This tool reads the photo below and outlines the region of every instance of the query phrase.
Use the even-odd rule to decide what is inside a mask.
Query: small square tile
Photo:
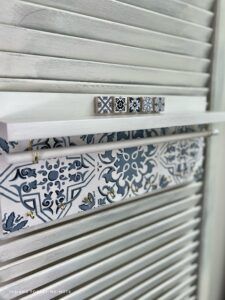
[[[137,113],[141,112],[141,98],[139,97],[129,97],[128,100],[128,105],[129,113]]]
[[[142,100],[142,112],[145,113],[149,113],[153,112],[153,98],[151,97],[143,97]]]
[[[163,97],[155,97],[154,96],[153,101],[154,112],[158,113],[164,111],[165,107],[165,98]]]
[[[118,96],[119,97],[114,97],[114,113],[127,113],[127,99],[126,97]]]
[[[109,96],[97,96],[99,97],[95,97],[95,110],[96,114],[109,114],[113,113],[113,97]]]

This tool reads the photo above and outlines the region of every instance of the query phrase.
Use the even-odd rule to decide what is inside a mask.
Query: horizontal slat
[[[214,4],[215,4],[215,0],[203,0],[205,1],[201,0],[182,0],[182,1],[195,6],[200,7],[207,10],[211,10],[212,9]]]
[[[184,269],[184,270],[178,273],[174,276],[162,283],[161,283],[155,288],[151,290],[149,288],[149,283],[151,279],[146,281],[135,289],[131,291],[122,297],[119,298],[122,300],[126,300],[130,299],[129,296],[130,295],[134,296],[139,295],[138,299],[143,300],[155,299],[159,299],[159,296],[165,291],[177,285],[184,280],[194,272],[197,268],[197,264],[194,264],[190,266],[185,268]],[[150,292],[144,292],[148,290]]]
[[[77,237],[93,230],[96,230],[127,218],[126,216],[133,217],[152,209],[157,208],[163,205],[171,203],[200,191],[202,186],[201,182],[183,187],[174,190],[149,197],[130,202],[126,201],[121,202],[119,205],[114,205],[109,208],[96,212],[93,214],[87,215],[68,222],[63,223],[55,227],[51,227],[46,230],[39,232],[34,232],[30,235],[26,235],[18,239],[13,239],[5,240],[5,244],[2,242],[0,249],[0,258],[2,262],[24,255],[33,251],[38,251],[38,250],[51,245],[65,241],[68,239]],[[17,251],[11,251],[11,249],[17,249]]]
[[[68,35],[93,39],[111,42],[139,47],[159,50],[177,53],[203,57],[208,56],[212,44],[161,33],[113,22],[64,11],[13,0],[1,0],[1,8],[4,13],[0,15],[0,23],[35,29]],[[179,31],[179,26],[177,26],[177,30]]]
[[[170,277],[176,274],[186,267],[190,267],[188,265],[196,259],[198,255],[197,254],[193,254],[189,256],[180,261],[181,262],[176,263],[170,267],[152,278],[152,282],[149,284],[149,288],[152,287],[158,283],[163,282],[161,281],[167,279]],[[92,295],[98,292],[99,288],[100,290],[102,288],[97,285],[96,286],[95,285],[91,291],[87,286],[85,286],[80,289],[76,290],[76,291],[71,293],[63,299],[66,299],[64,300],[75,299],[86,299],[90,297],[92,300]],[[132,297],[131,297],[128,299],[136,299]],[[110,298],[104,298],[107,299],[112,299],[110,295]],[[145,268],[146,272],[148,271]],[[148,298],[151,299],[153,298]]]
[[[0,78],[0,91],[30,92],[47,92],[70,93],[84,93],[115,94],[120,94],[122,93],[129,94],[144,93],[142,94],[179,95],[189,95],[198,96],[207,95],[209,89],[206,87],[202,88],[190,87],[164,86],[160,85],[156,86],[152,85],[145,85],[123,84],[97,83],[99,82],[91,83],[87,82],[83,82],[44,80],[21,79],[17,78],[12,79],[6,78]]]
[[[195,24],[179,19],[173,18],[169,16],[161,14],[131,5],[124,3],[111,0],[75,0],[30,0],[24,2],[28,2],[44,5],[69,11],[107,20],[132,26],[165,33],[202,41],[209,41],[212,33],[212,29],[204,26]],[[41,9],[38,5],[36,9]]]
[[[69,80],[92,81],[123,83],[134,83],[176,85],[203,87],[207,84],[210,75],[206,73],[188,72],[142,67],[114,64],[86,61],[40,56],[6,52],[0,52],[0,58],[1,62],[0,69],[0,77],[32,78],[41,79]]]
[[[30,256],[20,259],[18,259],[14,262],[6,265],[0,268],[0,281],[2,282],[22,275],[42,267],[46,266],[46,261],[50,264],[56,261],[75,254],[79,252],[86,251],[93,246],[97,246],[104,242],[104,243],[114,238],[120,239],[115,243],[117,243],[122,239],[123,243],[133,238],[133,243],[137,243],[143,241],[183,223],[197,216],[200,211],[198,206],[177,215],[167,218],[150,226],[148,225],[153,223],[151,219],[153,214],[157,214],[157,210],[133,218],[89,234],[80,238],[67,242],[53,248],[47,249]],[[111,246],[113,250],[113,242]],[[126,238],[122,235],[127,235]]]
[[[196,291],[197,287],[198,286],[193,285],[195,286],[190,287],[186,289],[175,298],[172,299],[175,300],[180,300],[189,299],[188,296],[190,296]]]
[[[179,293],[179,289],[181,289],[185,287],[185,286],[190,284],[194,282],[195,280],[196,282],[197,276],[198,275],[194,275],[189,278],[185,279],[183,283],[180,284],[175,288],[171,291],[162,296],[160,296],[160,300],[174,300],[174,296],[176,296],[177,290]],[[147,297],[146,295],[140,298],[140,299],[144,300],[145,298],[146,300],[150,298],[146,298],[150,295],[148,293]],[[186,298],[182,298],[183,300]]]
[[[165,52],[132,47],[104,42],[85,39],[51,33],[12,26],[0,24],[0,50],[20,53],[40,55],[83,60],[103,62],[150,67],[188,71],[207,72],[210,61],[208,59],[204,59],[181,55],[177,55]]]
[[[122,267],[117,270],[112,272],[108,274],[104,274],[104,276],[85,286],[85,293],[89,292],[92,296],[91,299],[96,300],[115,299],[119,298],[119,295],[130,289],[150,277],[152,277],[163,270],[172,266],[187,255],[189,252],[193,251],[198,244],[198,242],[191,244],[160,259],[157,256],[157,261],[154,263],[149,265],[149,261],[146,265],[143,265],[143,267],[140,271],[136,272],[137,266],[140,262],[140,260],[131,263],[127,266]],[[152,254],[162,250],[162,248],[159,250],[155,250]],[[130,274],[128,270],[132,270]],[[105,290],[100,293],[103,289]],[[143,261],[143,257],[141,260]],[[97,294],[94,296],[92,295]]]
[[[186,279],[185,281],[178,285],[174,288],[171,290],[160,296],[160,300],[175,300],[175,297],[180,295],[178,294],[180,293],[187,287],[191,284],[195,283],[194,282],[197,278],[197,276],[196,275]],[[183,295],[183,298],[180,299],[184,300],[187,295]]]
[[[130,4],[147,9],[177,18],[181,19],[195,23],[207,26],[210,26],[212,21],[213,15],[213,13],[209,11],[202,9],[199,8],[189,4],[188,1],[185,3],[181,1],[173,0],[167,1],[165,6],[165,0],[118,0],[121,2]]]
[[[77,271],[76,265],[74,265],[72,261],[68,264],[69,261],[65,261],[59,264],[52,268],[38,272],[41,276],[38,277],[34,274],[25,278],[21,280],[21,287],[28,289],[32,288],[32,286],[40,286],[40,283],[45,284],[47,279],[49,282],[49,277],[53,282],[54,278],[59,278],[61,277],[60,281],[53,283],[42,289],[42,295],[46,295],[44,299],[48,300],[48,295],[51,290],[58,290],[56,291],[64,290],[68,291],[75,288],[100,276],[117,268],[119,268],[123,265],[131,262],[147,254],[151,251],[157,248],[162,245],[167,244],[168,242],[180,237],[185,234],[185,230],[187,232],[188,228],[192,227],[191,222],[185,225],[177,227],[176,229],[169,231],[165,234],[160,235],[160,236],[137,245],[131,248],[116,255],[111,256],[109,259],[103,260],[98,263],[93,265],[78,272]],[[63,277],[72,270],[77,272],[67,277]],[[198,231],[189,233],[189,238],[192,234],[192,240],[195,233],[196,235]],[[38,298],[33,295],[33,300]],[[14,282],[11,288],[14,288],[15,282]],[[86,260],[84,257],[82,261]],[[9,286],[6,287],[7,291]],[[1,288],[0,290],[0,296],[1,294]],[[30,299],[29,295],[27,299]],[[180,228],[183,227],[183,230]]]

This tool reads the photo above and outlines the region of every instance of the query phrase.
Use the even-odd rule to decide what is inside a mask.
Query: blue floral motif
[[[84,204],[79,205],[79,207],[82,211],[86,211],[92,209],[95,205],[95,199],[93,194],[92,193],[88,193],[88,196],[84,198],[83,203]]]
[[[183,177],[191,173],[193,170],[196,164],[196,162],[198,158],[200,150],[199,145],[199,139],[194,139],[192,140],[184,140],[182,141],[165,144],[162,148],[160,159],[165,168],[167,168],[171,175],[178,177]]]
[[[3,220],[2,219],[3,225],[3,229],[6,233],[9,232],[14,232],[19,230],[25,227],[26,226],[28,221],[27,220],[23,220],[23,217],[19,215],[16,217],[14,212],[11,212],[9,215],[5,214]]]
[[[82,211],[88,211],[100,206],[116,202],[128,197],[140,196],[152,191],[166,188],[185,181],[189,177],[195,180],[201,180],[203,172],[202,165],[204,144],[203,139],[199,138],[185,141],[127,148],[97,153],[85,154],[74,157],[67,157],[42,161],[37,164],[2,166],[0,174],[0,188],[2,215],[4,232],[9,233],[30,226],[58,219]],[[178,127],[176,128],[169,128],[142,130],[108,133],[93,135],[84,135],[80,137],[68,137],[33,140],[31,146],[28,141],[7,143],[0,139],[0,149],[7,152],[23,151],[32,149],[36,150],[49,148],[68,147],[72,145],[93,144],[135,139],[195,131],[195,127]],[[35,219],[31,218],[23,219],[27,212],[32,212]]]
[[[8,153],[10,152],[10,148],[14,149],[16,146],[17,144],[18,146],[18,142],[13,141],[9,142],[6,141],[0,137],[0,155],[1,153],[1,149],[4,152]]]
[[[9,145],[4,139],[0,138],[0,147],[4,152],[9,153]]]
[[[46,189],[48,193],[49,192],[51,188],[51,187],[56,186],[59,190],[61,187],[65,182],[68,178],[68,177],[64,175],[65,172],[67,168],[64,163],[57,159],[58,160],[53,162],[47,161],[41,165],[41,169],[37,173],[41,175],[41,179],[38,184],[39,185],[43,186],[43,189]]]
[[[103,170],[101,176],[105,179],[106,185],[100,191],[103,196],[107,196],[109,200],[111,194],[107,184],[110,182],[115,183],[112,188],[116,188],[116,193],[122,195],[124,198],[130,190],[135,191],[142,187],[143,183],[149,178],[153,171],[157,163],[150,157],[156,152],[156,146],[151,145],[145,148],[141,147],[133,147],[122,149],[117,150],[119,151],[108,151],[101,155],[100,154],[100,159],[106,166]],[[110,166],[107,166],[109,164],[110,162]]]
[[[70,137],[60,137],[58,138],[52,138],[42,139],[32,140],[30,147],[35,150],[46,149],[53,148],[57,148],[73,146],[75,144],[71,141]]]

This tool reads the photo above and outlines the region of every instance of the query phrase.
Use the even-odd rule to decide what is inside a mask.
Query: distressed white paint
[[[173,18],[169,16],[157,13],[156,12],[137,7],[124,3],[112,0],[99,0],[95,1],[85,0],[75,0],[77,1],[69,0],[27,0],[23,2],[40,4],[46,6],[48,6],[64,10],[94,17],[101,19],[124,24],[140,28],[144,28],[149,30],[156,31],[192,39],[203,41],[209,41],[213,29],[204,26],[185,21],[181,19]],[[36,9],[40,9],[42,8],[37,6]]]
[[[200,72],[207,72],[211,60],[204,58],[199,58],[185,55],[175,54],[164,51],[159,51],[128,46],[112,43],[88,39],[69,36],[42,31],[2,24],[0,24],[0,50],[5,51],[56,57],[93,61],[113,63],[118,64],[142,66],[176,70]]]
[[[120,44],[165,51],[165,49],[169,52],[185,54],[193,56],[197,56],[204,57],[208,55],[211,48],[211,44],[207,42],[177,36],[149,30],[92,17],[71,12],[55,9],[14,0],[1,0],[1,8],[5,13],[0,15],[0,22],[6,24],[52,32],[59,33],[66,35],[81,37],[117,43]],[[178,34],[180,31],[180,26],[177,24],[175,29]],[[166,27],[170,28],[170,22],[168,22]],[[192,29],[189,34],[194,34]]]
[[[167,15],[180,19],[207,26],[210,26],[212,21],[213,16],[213,12],[202,9],[198,7],[192,5],[187,1],[186,3],[182,1],[173,0],[167,1],[165,4],[165,0],[117,0],[123,3],[126,3],[130,4],[150,10],[163,14]]]
[[[0,58],[1,62],[0,67],[0,76],[2,77],[43,79],[66,80],[100,82],[124,83],[155,84],[161,84],[169,85],[203,87],[207,84],[209,77],[209,73],[203,73],[179,71],[166,69],[133,66],[129,65],[114,64],[98,62],[61,58],[13,53],[9,52],[0,52]]]
[[[146,94],[177,95],[186,96],[184,95],[201,96],[206,96],[209,90],[208,87],[204,87],[200,88],[196,87],[159,85],[153,85],[123,84],[92,82],[67,81],[55,80],[28,79],[8,78],[0,78],[0,91],[15,92],[21,92],[18,95],[22,92],[38,92],[42,93],[46,92],[57,93],[77,93],[90,94],[90,93],[103,95],[101,94]]]

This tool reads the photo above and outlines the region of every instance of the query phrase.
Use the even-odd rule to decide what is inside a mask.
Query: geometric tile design
[[[100,97],[95,97],[95,103],[96,113],[99,114],[111,114],[113,111],[113,97],[107,96],[98,96]]]
[[[24,164],[8,165],[0,162],[0,197],[3,234],[7,234],[30,227],[61,219],[67,216],[86,211],[105,205],[120,201],[127,198],[144,195],[149,192],[175,186],[188,180],[200,180],[202,175],[204,143],[204,138],[196,138],[183,141],[119,149],[96,153],[78,155],[41,161],[36,164]],[[127,132],[107,133],[95,135],[85,135],[78,137],[68,137],[32,140],[32,149],[35,150],[58,147],[69,147],[73,145],[91,144],[131,139],[139,139],[158,135],[158,136],[183,132],[192,132],[196,128],[186,127],[177,127]],[[12,152],[25,151],[29,146],[29,141],[15,142],[8,143],[0,138],[0,160],[3,152]]]
[[[132,113],[139,113],[141,110],[141,98],[139,97],[128,97],[128,102],[129,112]]]
[[[154,112],[159,113],[159,112],[163,112],[165,109],[165,98],[163,97],[154,97],[153,100],[153,106]]]
[[[151,97],[143,97],[142,102],[142,112],[145,113],[149,113],[153,112],[153,98]]]
[[[158,113],[163,112],[165,109],[165,97],[148,97],[150,96],[142,97],[127,97],[119,96],[115,97],[111,96],[99,96],[94,98],[95,102],[95,113],[99,115],[109,114],[111,115],[114,113],[118,114],[119,113],[126,113],[130,114],[137,113],[154,113],[152,112]]]
[[[114,97],[114,113],[127,113],[127,99],[126,97],[118,96],[119,97]]]

